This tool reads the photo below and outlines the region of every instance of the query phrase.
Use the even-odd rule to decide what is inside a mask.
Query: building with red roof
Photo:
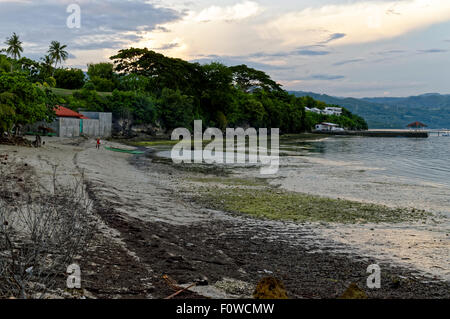
[[[112,113],[96,112],[77,112],[68,108],[58,105],[54,109],[56,117],[53,123],[38,122],[34,124],[29,128],[31,132],[51,132],[60,137],[71,137],[88,136],[96,138],[102,137],[103,138],[112,136]]]
[[[54,109],[56,116],[60,118],[62,117],[65,118],[71,118],[86,119],[90,119],[84,115],[67,108],[62,106],[57,105]]]

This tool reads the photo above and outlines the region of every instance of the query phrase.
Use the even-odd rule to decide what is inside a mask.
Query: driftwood
[[[42,145],[42,140],[40,136],[41,135],[36,135],[35,141],[33,142],[33,146],[37,148],[41,147]]]
[[[195,283],[185,288],[179,287],[175,280],[166,275],[164,275],[163,278],[165,280],[169,287],[176,291],[175,293],[165,298],[166,299],[171,299],[188,290],[196,286],[197,284]]]

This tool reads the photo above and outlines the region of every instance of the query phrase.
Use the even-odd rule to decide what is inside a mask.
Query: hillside
[[[382,98],[365,98],[361,99],[351,98],[343,98],[309,92],[293,91],[291,93],[297,96],[310,96],[313,98],[326,103],[339,105],[348,109],[352,112],[361,116],[366,119],[370,128],[405,128],[407,124],[417,120],[428,124],[430,128],[446,128],[450,127],[450,95],[430,94],[401,98],[384,97]]]

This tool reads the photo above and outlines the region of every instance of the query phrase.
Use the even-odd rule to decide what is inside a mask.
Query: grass
[[[202,183],[210,182],[208,186],[203,185],[196,189],[196,200],[211,208],[249,216],[262,219],[294,221],[295,222],[321,222],[351,224],[380,223],[396,223],[424,220],[431,215],[423,210],[418,210],[402,208],[392,208],[381,205],[363,203],[346,200],[333,199],[305,194],[285,191],[279,189],[268,187],[249,188],[245,186],[260,186],[261,184],[251,180],[247,182],[242,179],[225,179],[210,178],[206,179],[190,179]],[[225,186],[234,185],[234,187],[222,187],[215,185],[218,181],[222,180],[221,184]]]
[[[81,91],[79,90],[75,90],[56,88],[52,88],[52,90],[55,95],[62,96],[62,97],[69,96],[78,91]],[[108,96],[112,95],[112,92],[96,92],[101,96]]]

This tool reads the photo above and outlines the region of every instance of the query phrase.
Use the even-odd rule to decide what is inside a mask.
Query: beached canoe
[[[133,154],[134,155],[138,155],[146,153],[144,151],[136,150],[130,150],[122,149],[118,148],[108,147],[105,146],[105,149],[111,151],[125,153]]]

